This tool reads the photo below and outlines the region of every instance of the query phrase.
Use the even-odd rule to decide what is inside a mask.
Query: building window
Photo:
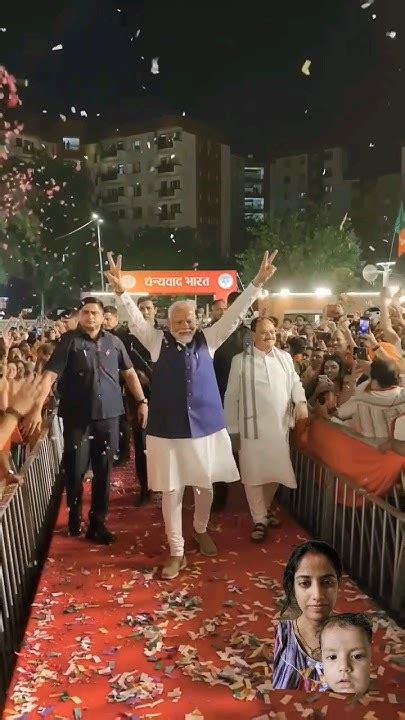
[[[119,163],[117,166],[117,174],[120,175],[121,175],[125,174],[125,167],[123,163]]]
[[[138,161],[134,163],[133,164],[133,173],[136,174],[137,174],[141,172],[141,163],[142,162]]]
[[[142,195],[142,188],[141,183],[136,183],[136,184],[134,187],[134,196],[139,197]]]
[[[141,219],[142,217],[142,207],[140,206],[135,206],[133,210],[134,210],[134,219]]]
[[[76,137],[63,137],[63,141],[64,149],[68,151],[78,151],[80,147],[80,139]]]
[[[180,179],[176,179],[176,180],[171,181],[170,186],[172,190],[176,190],[180,189]]]
[[[132,144],[132,146],[133,150],[140,151],[141,149],[141,140],[137,139],[135,139]]]
[[[119,187],[118,188],[118,197],[121,197],[125,195],[125,190],[123,186]]]
[[[124,142],[122,141],[118,141],[116,144],[116,149],[119,150],[124,150]]]
[[[180,203],[175,203],[177,204],[172,204],[170,209],[172,214],[176,213],[180,213],[181,212],[181,208]]]
[[[23,142],[21,137],[17,137],[15,141],[15,146],[21,148],[23,146]]]
[[[182,139],[182,135],[181,131],[176,131],[173,135],[173,140],[177,141],[181,141]]]

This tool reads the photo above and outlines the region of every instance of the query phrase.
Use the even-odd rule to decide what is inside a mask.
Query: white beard
[[[186,334],[172,333],[172,334],[176,341],[184,345],[188,344],[189,343],[193,340],[195,332],[191,332]]]

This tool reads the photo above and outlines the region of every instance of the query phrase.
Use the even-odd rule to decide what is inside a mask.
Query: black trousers
[[[81,514],[84,475],[88,468],[90,460],[93,473],[91,496],[90,520],[103,523],[108,512],[110,483],[110,473],[114,456],[118,449],[119,417],[100,420],[93,420],[88,424],[80,425],[64,420],[64,456],[63,460],[65,475],[67,502],[70,512]]]
[[[147,468],[147,464],[145,450],[145,431],[135,425],[132,429],[133,435],[135,458],[135,471],[140,485],[141,493],[145,493],[148,491]]]
[[[130,456],[130,427],[127,418],[126,414],[119,417],[119,440],[118,453],[120,462],[125,462],[129,460]]]

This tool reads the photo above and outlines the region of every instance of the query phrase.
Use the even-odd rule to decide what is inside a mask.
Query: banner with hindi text
[[[122,275],[124,285],[127,291],[133,294],[164,295],[212,295],[219,299],[226,299],[231,292],[237,290],[237,274],[235,270],[217,270],[203,271],[199,270],[167,271],[152,270],[154,271],[123,271]]]

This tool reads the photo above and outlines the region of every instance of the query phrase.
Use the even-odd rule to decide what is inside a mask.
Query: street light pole
[[[99,268],[101,284],[101,289],[103,293],[105,290],[105,286],[103,266],[102,248],[101,241],[101,235],[100,226],[103,221],[103,219],[99,217],[98,213],[92,213],[92,220],[96,221],[97,227],[98,251],[99,257]]]

